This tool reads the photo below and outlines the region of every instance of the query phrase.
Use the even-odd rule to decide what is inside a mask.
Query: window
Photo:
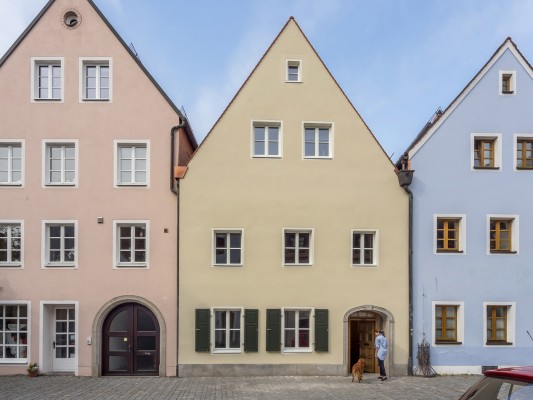
[[[0,267],[18,267],[22,266],[22,253],[23,249],[22,222],[0,222]]]
[[[284,230],[284,265],[312,265],[312,230],[291,230]]]
[[[515,316],[516,303],[484,303],[485,319],[484,323],[485,327],[485,342],[487,346],[498,345],[513,345],[515,338]]]
[[[38,58],[34,57],[32,60],[32,99],[39,101],[43,100],[52,101],[58,101],[63,99],[63,58],[54,59]]]
[[[81,58],[80,60],[81,70],[81,85],[80,89],[81,96],[81,100],[86,101],[107,101],[111,99],[111,58],[103,59]]]
[[[472,170],[489,170],[500,169],[501,165],[501,134],[480,135],[476,134],[472,134]]]
[[[533,169],[533,137],[518,137],[516,144],[516,169]]]
[[[214,256],[213,265],[230,266],[243,266],[242,257],[242,242],[243,230],[214,230]]]
[[[147,221],[114,221],[115,229],[114,228],[115,240],[115,260],[114,265],[117,267],[148,267],[148,250],[149,246],[148,239],[148,235],[149,229]]]
[[[23,150],[21,142],[12,141],[4,141],[0,143],[0,185],[22,185],[22,167],[23,163],[22,158]]]
[[[435,340],[437,343],[442,342],[457,342],[457,317],[458,305],[435,305]]]
[[[301,61],[297,60],[287,60],[287,70],[286,81],[289,82],[302,82],[301,65]]]
[[[23,363],[27,362],[28,346],[28,332],[29,316],[27,304],[0,304],[0,363],[6,363],[19,362]]]
[[[500,95],[511,95],[515,93],[516,89],[516,71],[499,71],[500,81]]]
[[[75,222],[67,221],[44,221],[44,234],[45,244],[43,248],[45,252],[44,257],[44,267],[77,267],[77,227]]]
[[[494,215],[489,217],[489,249],[490,253],[516,253],[518,249],[518,219],[514,216],[498,216]],[[514,239],[513,236],[517,236]]]
[[[377,232],[373,231],[352,231],[352,265],[357,266],[373,266],[377,265]]]
[[[281,131],[281,123],[265,123],[253,122],[253,157],[281,157]]]
[[[241,336],[242,316],[242,309],[231,309],[229,310],[214,310],[214,347],[213,352],[240,352],[242,344]]]
[[[326,125],[304,124],[304,158],[332,158],[333,154],[332,127],[331,125]]]
[[[310,343],[311,343],[311,327],[310,322],[312,311],[311,309],[284,309],[283,314],[283,343],[284,351],[311,351]]]
[[[116,178],[116,186],[148,186],[149,182],[149,142],[115,142],[116,152],[116,167],[117,171]]]
[[[44,183],[47,186],[75,186],[77,182],[77,140],[72,142],[52,141],[44,142],[45,152],[44,160],[45,166],[43,169],[45,174]]]
[[[437,252],[441,252],[450,251],[455,252],[459,251],[459,229],[460,219],[437,218]]]

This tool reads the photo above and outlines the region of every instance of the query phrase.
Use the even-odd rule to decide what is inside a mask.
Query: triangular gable
[[[187,121],[185,125],[185,130],[193,148],[196,148],[198,145],[187,119],[168,96],[130,48],[123,40],[118,33],[92,0],[87,0],[87,1],[114,35],[128,53],[145,74],[152,83],[171,107],[182,120]],[[0,60],[0,68],[34,27],[55,1],[56,0],[49,0],[48,2],[17,39]]]
[[[460,93],[450,104],[439,117],[434,120],[429,127],[427,124],[403,154],[408,154],[410,160],[430,138],[468,95],[488,71],[507,50],[511,52],[530,76],[533,80],[533,68],[518,49],[515,44],[509,36],[496,51],[494,54],[474,77]]]
[[[306,41],[337,87],[360,119],[379,147],[390,162],[394,165],[385,151],[373,133],[352,103],[346,94],[340,86],[325,64],[293,16],[291,16],[287,21],[276,37],[270,45],[246,79],[239,89],[233,97],[217,120],[191,158],[192,159],[209,137],[234,102],[235,100],[251,78],[254,73],[288,26],[291,21],[294,23]]]

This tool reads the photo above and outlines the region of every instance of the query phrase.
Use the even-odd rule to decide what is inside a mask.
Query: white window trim
[[[288,83],[299,83],[303,82],[302,72],[303,66],[302,60],[296,59],[287,59],[286,61],[284,74],[285,76],[285,82]],[[298,67],[298,80],[295,81],[289,80],[289,66],[294,66],[297,65]]]
[[[5,145],[20,145],[21,149],[21,179],[20,183],[4,183],[0,182],[0,188],[11,187],[9,188],[16,187],[24,188],[25,178],[25,139],[0,139],[0,145],[4,144]]]
[[[64,61],[64,57],[31,57],[31,73],[30,98],[32,103],[40,103],[45,102],[58,103],[63,103],[64,101],[65,74]],[[37,89],[36,84],[37,74],[37,70],[36,66],[42,64],[48,64],[57,63],[60,62],[61,72],[61,95],[60,99],[53,99],[49,98],[45,99],[40,99],[37,95],[36,91]]]
[[[378,267],[379,263],[379,229],[352,229],[350,236],[350,263],[351,267],[355,268],[359,268]],[[374,234],[373,245],[373,264],[353,264],[353,235],[357,233],[362,234]]]
[[[213,228],[212,230],[211,237],[212,243],[211,247],[212,259],[212,267],[244,267],[244,228]],[[239,263],[227,263],[223,264],[219,263],[216,263],[216,244],[215,237],[216,233],[241,233],[241,258],[240,256],[241,262]],[[229,254],[228,259],[229,261]]]
[[[26,359],[5,359],[7,358],[0,359],[0,365],[5,364],[11,364],[14,366],[24,365],[29,363],[29,360],[32,360],[31,349],[31,315],[31,301],[27,300],[0,300],[0,305],[23,305],[27,306],[27,350]]]
[[[306,160],[325,159],[334,159],[334,122],[306,121],[302,121],[302,159]],[[305,128],[329,128],[329,146],[330,154],[327,156],[305,156]]]
[[[79,103],[112,103],[113,93],[113,62],[112,57],[79,57]],[[84,67],[87,65],[107,65],[109,68],[109,98],[101,98],[89,99],[84,97],[85,91],[85,74]]]
[[[496,256],[500,256],[519,255],[519,215],[501,214],[488,214],[486,218],[486,234],[486,247],[487,255]],[[490,252],[490,223],[491,219],[512,220],[511,237],[511,253],[507,252]]]
[[[283,121],[267,120],[251,120],[251,158],[283,158]],[[279,127],[278,146],[278,155],[271,155],[267,154],[263,155],[255,155],[255,143],[254,128],[257,127]],[[265,152],[268,148],[268,140],[265,140]]]
[[[464,340],[464,316],[465,312],[464,307],[464,302],[452,301],[432,301],[432,346],[441,347],[445,347],[449,346],[452,347],[463,346],[465,345]],[[435,334],[436,330],[436,326],[435,322],[436,316],[435,310],[437,305],[452,306],[457,306],[457,343],[437,343]]]
[[[210,336],[211,346],[211,354],[242,354],[244,350],[244,307],[214,307],[210,309],[211,315],[211,319],[212,319]],[[219,349],[215,348],[215,311],[240,311],[240,348],[224,349]]]
[[[516,94],[517,88],[517,84],[516,80],[517,76],[516,71],[504,70],[500,70],[499,73],[499,85],[498,83],[499,91],[499,95],[504,96],[513,96]],[[512,93],[504,93],[503,90],[502,83],[503,75],[511,75],[511,85]]]
[[[455,256],[460,255],[458,256],[466,255],[466,214],[433,214],[433,254],[441,256],[448,256],[450,255]],[[437,221],[439,218],[448,219],[456,219],[460,220],[459,225],[459,251],[455,252],[451,251],[447,251],[439,252],[437,249]]]
[[[21,258],[20,262],[0,263],[0,270],[8,268],[19,269],[24,269],[24,242],[25,244],[24,235],[24,220],[0,220],[0,225],[14,225],[19,224],[21,231]]]
[[[149,188],[150,186],[150,140],[114,140],[114,188],[128,187]],[[119,183],[118,173],[119,173],[118,163],[119,159],[118,152],[118,148],[123,145],[141,145],[146,147],[146,183],[129,183],[125,184]]]
[[[516,302],[483,302],[482,316],[483,318],[483,347],[496,348],[504,348],[515,347],[516,343]],[[507,306],[508,310],[507,315],[507,341],[508,345],[487,344],[487,306]]]
[[[475,172],[486,171],[494,172],[503,170],[502,161],[502,133],[471,133],[470,159],[470,163],[471,171],[477,171]],[[494,146],[494,168],[474,168],[474,160],[475,140],[479,139],[492,139],[495,141]]]
[[[281,317],[282,321],[281,326],[281,353],[312,353],[315,341],[314,323],[315,319],[315,311],[314,307],[283,307],[281,310]],[[290,348],[285,347],[285,311],[301,311],[310,311],[309,320],[309,348]]]
[[[282,246],[281,263],[282,267],[298,267],[302,266],[305,267],[309,267],[314,265],[314,248],[315,228],[290,228],[282,228]],[[310,233],[310,240],[309,259],[310,257],[309,263],[285,263],[285,233]]]
[[[532,170],[530,169],[525,168],[523,169],[518,169],[517,166],[517,156],[518,142],[520,139],[524,139],[533,140],[533,133],[516,133],[513,137],[513,171],[520,172],[527,172]]]
[[[41,269],[49,270],[50,269],[77,269],[78,267],[79,257],[78,220],[42,220],[41,229]],[[48,243],[49,237],[47,231],[47,226],[52,224],[67,225],[74,225],[74,242],[74,259],[75,259],[73,263],[58,263],[56,262],[52,263],[48,262],[48,257],[47,253],[48,249]]]
[[[113,269],[125,270],[130,269],[149,269],[150,267],[150,220],[113,220]],[[118,229],[120,225],[141,225],[144,224],[146,229],[145,258],[145,262],[141,263],[136,262],[128,263],[121,263],[119,255],[120,247],[118,241],[119,238],[118,233]]]
[[[79,159],[79,139],[42,139],[42,188],[72,187],[78,187]],[[75,165],[74,182],[70,183],[56,183],[48,181],[47,149],[51,145],[73,145],[75,153]]]

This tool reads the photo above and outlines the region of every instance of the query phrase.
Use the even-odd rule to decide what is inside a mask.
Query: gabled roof
[[[509,50],[519,62],[533,80],[533,68],[521,53],[516,45],[512,40],[511,37],[507,37],[493,55],[467,85],[442,113],[439,113],[437,118],[434,118],[428,122],[402,155],[407,155],[410,160],[435,132],[440,127],[459,105],[468,95],[488,71],[505,52]],[[402,156],[397,164],[401,163]]]
[[[363,123],[386,157],[392,163],[389,157],[366,123],[343,90],[333,76],[299,25],[293,16],[291,16],[280,31],[256,65],[239,89],[233,97],[217,120],[191,158],[192,159],[209,137],[227,111],[228,111],[230,107],[251,78],[259,66],[286,29],[291,21],[294,23],[318,59],[332,79],[342,94],[346,99],[352,108]]]
[[[171,107],[182,120],[186,121],[185,130],[193,148],[196,148],[198,145],[187,119],[168,96],[130,48],[125,42],[92,0],[87,0],[106,25],[141,69]],[[0,60],[0,68],[34,27],[55,1],[56,0],[49,0],[48,2],[17,39]]]

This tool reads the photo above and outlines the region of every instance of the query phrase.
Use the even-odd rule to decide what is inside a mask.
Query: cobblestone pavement
[[[0,400],[58,400],[62,399],[91,400],[158,400],[162,399],[209,400],[320,400],[328,399],[335,400],[353,399],[378,400],[455,400],[472,384],[478,380],[480,376],[446,376],[430,378],[412,377],[402,377],[390,378],[385,382],[380,382],[376,375],[366,374],[362,383],[351,383],[351,377],[257,377],[235,378],[169,378],[147,377],[107,377],[95,378],[64,376],[41,376],[34,378],[23,376],[0,376]]]

